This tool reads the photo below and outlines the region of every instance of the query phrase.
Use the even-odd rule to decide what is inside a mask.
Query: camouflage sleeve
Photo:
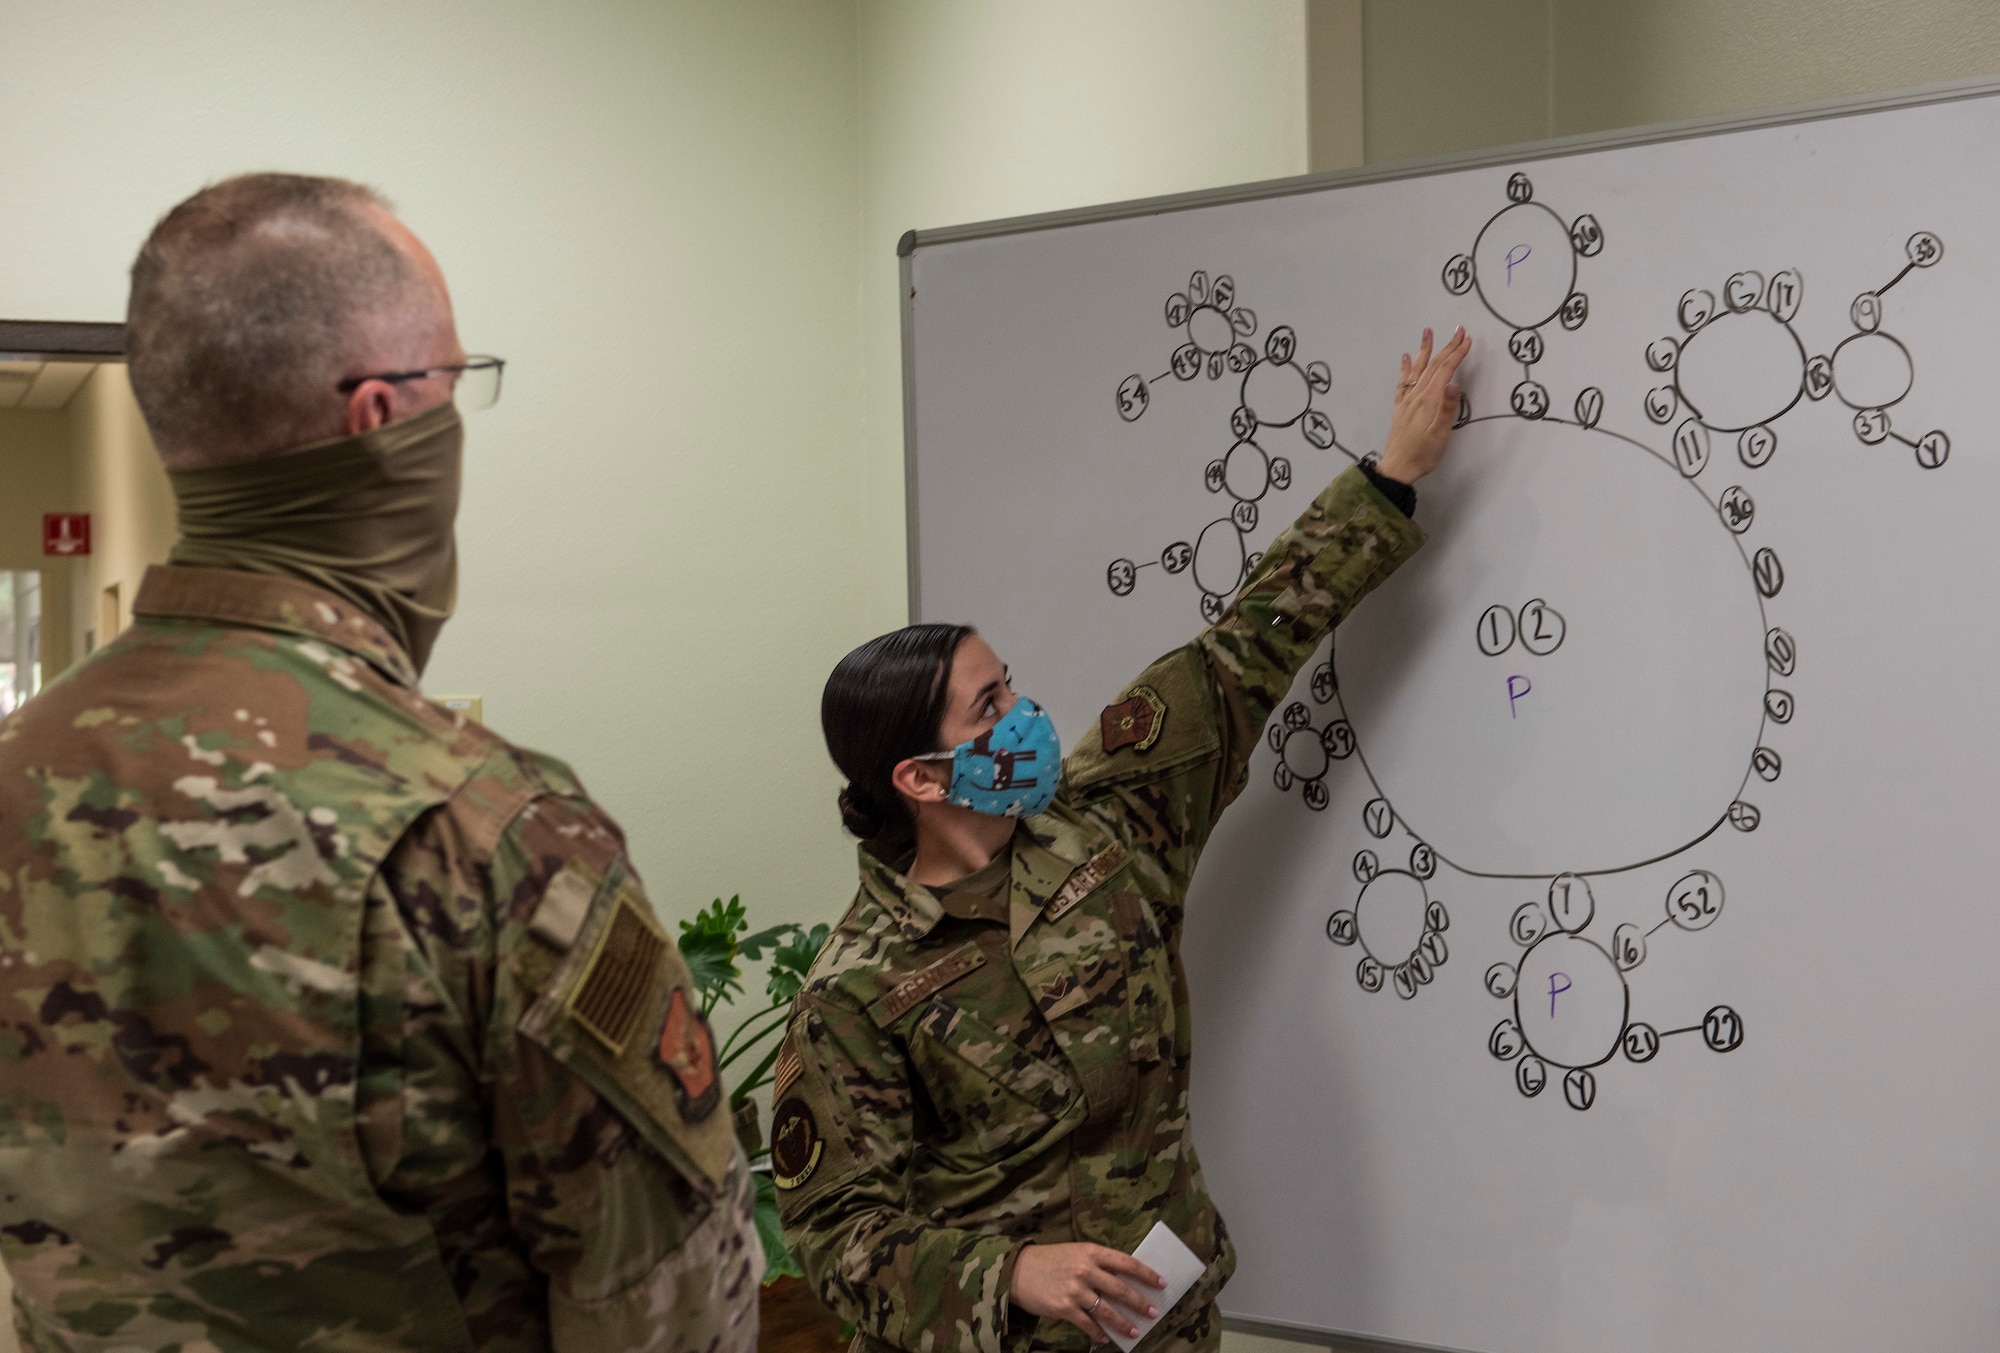
[[[1137,821],[1145,847],[1172,855],[1170,866],[1186,876],[1219,815],[1242,790],[1261,731],[1297,674],[1331,630],[1423,543],[1423,533],[1354,467],[1339,474],[1268,548],[1230,608],[1191,644],[1160,659],[1111,706],[1065,762],[1066,783],[1085,796],[1100,790],[1127,800],[1125,818]]]
[[[555,1350],[743,1351],[754,1348],[762,1252],[755,1235],[749,1177],[728,1125],[710,1043],[685,966],[653,916],[613,824],[586,801],[543,796],[519,813],[488,853],[464,841],[445,815],[405,839],[384,871],[413,941],[403,988],[410,1024],[395,1058],[404,1092],[370,1101],[397,1106],[393,1125],[367,1116],[376,1152],[396,1157],[382,1175],[384,1193],[428,1209],[474,1328],[500,1348],[544,1320]]]
[[[802,994],[776,1065],[771,1161],[788,1245],[825,1303],[869,1337],[892,1347],[936,1353],[1002,1353],[1009,1332],[1009,1284],[1020,1240],[947,1226],[907,1211],[909,1166],[918,1136],[909,1067],[892,1040],[867,1013]]]

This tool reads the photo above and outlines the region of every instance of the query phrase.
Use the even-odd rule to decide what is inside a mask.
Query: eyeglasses
[[[449,375],[452,379],[454,401],[463,412],[484,410],[496,404],[501,390],[505,359],[488,355],[469,355],[464,362],[415,371],[371,374],[344,379],[335,388],[345,395],[371,380],[396,384]]]

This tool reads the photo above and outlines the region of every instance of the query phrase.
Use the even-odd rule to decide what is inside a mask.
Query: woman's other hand
[[[1391,425],[1377,468],[1383,476],[1412,485],[1435,469],[1444,456],[1458,412],[1462,390],[1453,377],[1470,350],[1472,341],[1461,326],[1433,357],[1433,332],[1426,327],[1416,359],[1403,354]]]
[[[1143,1293],[1144,1289],[1161,1290],[1166,1284],[1155,1272],[1129,1254],[1090,1243],[1030,1244],[1022,1249],[1013,1271],[1010,1293],[1012,1303],[1037,1316],[1064,1320],[1078,1327],[1095,1342],[1104,1343],[1112,1332],[1129,1339],[1138,1334],[1133,1318],[1155,1318],[1158,1312]]]

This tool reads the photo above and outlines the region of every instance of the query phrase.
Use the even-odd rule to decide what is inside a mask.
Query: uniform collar
[[[1008,922],[1012,941],[1017,942],[1041,909],[1076,869],[1091,857],[1091,840],[1083,825],[1047,812],[1021,821],[1006,851],[1011,855],[1005,913],[994,907],[992,898],[980,891],[949,887],[934,889],[912,882],[904,872],[913,858],[907,851],[885,863],[864,844],[858,849],[862,889],[894,920],[906,941],[915,942],[927,936],[944,916]]]
[[[296,579],[237,570],[179,565],[155,565],[148,569],[133,604],[133,615],[261,629],[320,640],[355,654],[395,683],[415,691],[419,679],[407,656],[381,623],[334,593]]]

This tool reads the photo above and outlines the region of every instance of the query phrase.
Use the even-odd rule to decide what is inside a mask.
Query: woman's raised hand
[[[1377,467],[1381,475],[1411,485],[1435,469],[1444,456],[1458,411],[1462,390],[1453,377],[1470,350],[1472,341],[1461,326],[1433,357],[1433,332],[1426,327],[1416,359],[1403,355],[1391,426]]]
[[[1133,1317],[1154,1318],[1158,1313],[1143,1294],[1145,1289],[1162,1290],[1166,1284],[1154,1271],[1129,1254],[1091,1243],[1030,1244],[1023,1248],[1015,1263],[1010,1290],[1010,1302],[1038,1316],[1065,1320],[1081,1329],[1094,1342],[1103,1343],[1112,1331],[1128,1339],[1138,1334]]]

